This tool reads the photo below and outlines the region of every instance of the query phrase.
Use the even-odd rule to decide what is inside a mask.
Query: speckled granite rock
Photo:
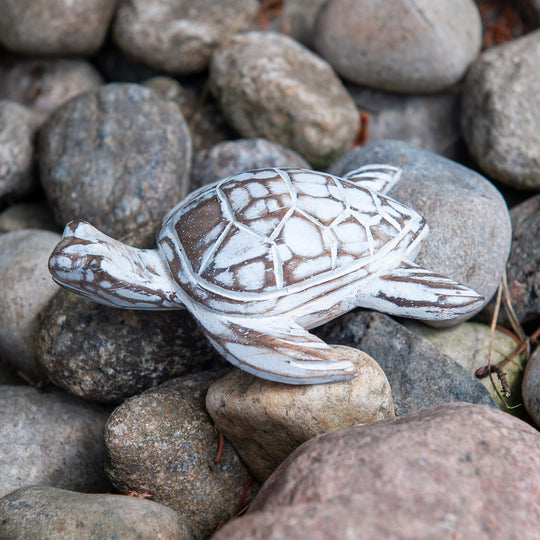
[[[496,292],[510,251],[511,235],[511,223],[505,201],[495,187],[485,178],[468,168],[441,156],[400,141],[388,140],[368,144],[350,151],[331,166],[330,172],[340,175],[367,163],[384,163],[401,166],[403,173],[401,180],[387,193],[393,198],[415,209],[425,218],[430,228],[430,232],[415,260],[419,265],[452,278],[467,285],[484,296],[487,302]],[[437,324],[441,326],[456,324],[456,320]]]
[[[453,2],[442,0],[387,0],[382,10],[381,4],[372,0],[330,0],[324,4],[318,15],[315,27],[315,48],[336,70],[342,77],[357,83],[385,90],[422,93],[442,90],[459,81],[480,50],[481,40],[481,21],[476,5],[472,0],[457,0]]]
[[[47,268],[47,262],[51,251],[60,239],[60,235],[52,232],[34,229],[24,229],[16,231],[0,234],[0,284],[0,357],[31,379],[37,381],[44,377],[43,369],[37,360],[34,345],[34,339],[39,327],[39,317],[59,287],[52,281]]]
[[[236,35],[215,51],[210,66],[210,81],[212,90],[220,104],[226,118],[243,137],[264,137],[296,151],[316,167],[324,167],[352,146],[360,122],[354,103],[329,65],[319,57],[287,36],[270,32],[258,31]]]
[[[242,493],[250,475],[231,444],[225,440],[220,459],[216,462],[218,451],[218,434],[204,407],[204,398],[209,384],[221,374],[214,372],[204,372],[172,380],[129,400],[115,410],[107,422],[105,433],[107,452],[107,472],[116,487],[122,492],[133,491],[149,494],[154,501],[162,503],[174,509],[191,522],[198,533],[206,537],[215,529],[220,522],[229,519],[242,508]],[[256,482],[251,484],[244,502],[249,503],[257,488]]]
[[[35,190],[37,182],[33,175],[34,155],[34,135],[37,127],[36,116],[25,107],[12,101],[0,100],[0,204],[4,204],[8,201],[20,199]]]
[[[464,136],[471,154],[483,171],[495,179],[519,189],[540,189],[540,132],[538,128],[540,121],[540,29],[525,36],[486,50],[472,66],[466,78],[463,91],[461,122]]]
[[[394,416],[394,410],[390,386],[384,372],[369,355],[351,348],[336,346],[355,366],[358,376],[350,381],[315,385],[293,386],[260,379],[238,369],[233,370],[210,386],[206,399],[206,407],[217,427],[234,446],[244,461],[259,480],[264,481],[289,454],[302,443],[322,433],[358,424],[371,422]]]
[[[114,10],[115,3],[108,0],[80,0],[76,2],[69,0],[42,0],[38,3],[28,0],[4,0],[0,12],[0,43],[9,50],[25,54],[52,55],[78,55],[83,56],[92,54],[101,46]]]
[[[201,71],[207,67],[212,52],[228,34],[254,26],[259,5],[256,0],[223,0],[216,2],[209,0],[171,0],[164,2],[157,0],[134,0],[120,2],[113,29],[114,39],[121,49],[127,54],[159,70],[178,75],[185,75]]]
[[[0,80],[0,98],[16,101],[33,108],[35,110],[48,113],[74,96],[103,84],[102,77],[90,63],[81,59],[63,59],[55,58],[41,59],[37,58],[27,59],[23,57],[12,61]]]
[[[118,495],[78,493],[47,486],[32,486],[17,490],[0,499],[0,519],[3,540],[14,540],[24,538],[149,538],[164,540],[189,540],[193,538],[189,523],[171,509],[148,500]]]
[[[191,178],[191,188],[193,189],[246,170],[269,167],[297,167],[311,169],[310,165],[297,153],[277,143],[260,138],[243,139],[221,142],[207,150],[202,150],[195,154],[192,165]]]
[[[359,349],[370,355],[382,368],[389,381],[394,402],[396,415],[402,415],[439,404],[460,401],[485,404],[496,407],[487,390],[460,365],[441,352],[427,340],[412,332],[389,317],[378,312],[357,310],[341,317],[315,330],[316,334],[329,343],[335,343]]]
[[[103,472],[104,445],[103,440],[103,429],[108,414],[100,407],[77,399],[60,391],[42,392],[27,386],[0,386],[0,463],[0,497],[20,487],[40,484],[82,491],[107,491],[111,487]]]
[[[42,323],[36,338],[36,350],[38,358],[50,379],[63,388],[78,396],[92,401],[115,402],[138,393],[171,378],[225,363],[216,353],[186,310],[163,312],[121,310],[100,305],[62,289],[52,300],[42,318]]]
[[[86,219],[105,233],[139,247],[153,247],[165,213],[188,192],[191,155],[191,141],[185,120],[176,104],[163,99],[153,91],[136,84],[109,84],[78,96],[56,109],[40,132],[39,144],[41,181],[58,223],[63,224],[74,218]]]
[[[540,483],[540,434],[526,423],[498,410],[472,404],[451,404],[424,410],[405,416],[324,434],[302,445],[285,461],[265,484],[245,515],[225,525],[212,540],[242,539],[335,540],[346,538],[480,538],[533,540],[537,538],[540,519],[537,487]]]

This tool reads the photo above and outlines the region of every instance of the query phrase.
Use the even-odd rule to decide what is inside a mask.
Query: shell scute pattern
[[[222,180],[199,197],[196,192],[186,203],[181,204],[166,218],[174,221],[179,248],[185,255],[184,265],[191,269],[194,279],[204,288],[205,282],[226,290],[254,292],[278,292],[286,287],[338,269],[344,270],[351,265],[360,266],[375,254],[389,251],[396,246],[407,232],[417,233],[422,225],[422,218],[414,211],[381,195],[348,181],[324,173],[293,169],[263,169],[254,172],[244,173]]]

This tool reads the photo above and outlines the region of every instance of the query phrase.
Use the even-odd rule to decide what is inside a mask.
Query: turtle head
[[[90,224],[81,220],[75,220],[66,225],[62,239],[54,249],[49,259],[49,270],[55,282],[64,287],[88,298],[108,306],[135,309],[178,309],[182,307],[182,303],[178,296],[178,288],[164,264],[157,250],[140,249],[129,246],[106,235]]]

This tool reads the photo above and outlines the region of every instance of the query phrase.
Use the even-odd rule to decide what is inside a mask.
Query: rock
[[[283,11],[281,21],[282,29],[284,26],[284,33],[287,33],[290,37],[311,48],[313,47],[313,43],[315,32],[314,28],[317,15],[325,0],[287,0],[283,6]]]
[[[243,171],[260,168],[271,167],[296,167],[310,169],[310,165],[297,153],[277,143],[260,138],[242,139],[218,143],[210,149],[204,149],[195,154],[192,165],[191,180],[192,189],[208,184],[219,179],[224,178]]]
[[[484,296],[487,302],[495,293],[503,273],[510,249],[511,237],[511,223],[505,201],[495,187],[486,179],[470,169],[443,157],[400,141],[387,140],[368,144],[350,151],[336,162],[329,170],[334,174],[341,175],[360,166],[370,163],[386,163],[400,166],[403,171],[402,177],[388,193],[389,196],[417,210],[426,220],[430,228],[429,234],[415,260],[417,264],[467,285]],[[455,324],[460,320],[436,323],[440,326]]]
[[[398,418],[353,427],[321,435],[298,448],[267,481],[244,516],[236,519],[219,530],[212,540],[275,539],[404,538],[517,538],[531,540],[537,538],[540,515],[536,488],[540,481],[540,435],[535,429],[515,417],[485,406],[458,403],[427,409]]]
[[[34,338],[38,328],[39,317],[58,288],[49,275],[47,264],[49,254],[60,239],[60,235],[52,232],[34,229],[26,229],[0,234],[0,282],[2,286],[0,290],[0,357],[34,381],[40,380],[45,375],[36,358],[34,343]]]
[[[173,510],[154,502],[138,498],[107,494],[85,494],[44,486],[32,486],[19,489],[0,499],[0,517],[3,539],[10,540],[25,538],[151,538],[182,540],[189,540],[193,538],[189,523]]]
[[[168,99],[175,101],[181,109],[190,130],[194,154],[203,149],[207,149],[222,141],[236,138],[237,134],[227,123],[215,101],[205,88],[181,86],[176,80],[169,77],[160,76],[146,80],[142,84],[152,89]]]
[[[350,148],[355,138],[359,123],[357,111],[352,100],[339,80],[327,63],[287,36],[270,32],[259,31],[240,34],[233,37],[214,53],[210,66],[210,84],[227,120],[244,137],[264,137],[296,151],[316,167],[324,167]]]
[[[21,229],[42,229],[54,231],[58,231],[51,208],[44,200],[39,202],[19,203],[11,205],[0,213],[0,233],[8,232]]]
[[[510,212],[512,223],[512,245],[506,268],[508,288],[513,309],[519,321],[523,324],[531,321],[540,316],[540,194],[532,197],[513,207]],[[498,323],[510,328],[510,322],[504,309],[500,308]],[[481,314],[491,321],[495,306],[494,299]]]
[[[115,3],[108,0],[87,0],[75,2],[68,0],[42,0],[38,5],[31,0],[4,0],[0,16],[0,44],[12,51],[30,55],[87,56],[96,51],[101,45],[105,37],[114,8]]]
[[[120,3],[113,28],[113,35],[116,43],[128,55],[160,71],[178,75],[186,75],[203,71],[207,66],[213,50],[229,35],[241,29],[245,30],[254,25],[259,6],[256,0],[223,0],[217,3],[210,0],[173,0],[164,3],[158,0],[136,0]]]
[[[27,386],[0,386],[0,453],[2,457],[0,464],[0,497],[18,488],[38,484],[83,491],[105,491],[111,488],[103,472],[103,460],[104,454],[103,431],[107,413],[98,406],[83,402],[62,392],[43,392]]]
[[[215,462],[218,449],[218,435],[204,407],[204,397],[210,383],[219,376],[219,372],[204,372],[173,380],[128,400],[116,409],[107,422],[105,433],[108,461],[106,467],[107,472],[116,487],[123,492],[132,491],[149,494],[154,501],[164,504],[175,510],[190,521],[200,535],[207,537],[221,521],[229,519],[242,508],[242,492],[249,479],[250,475],[230,443],[225,441],[219,462]],[[255,493],[255,484],[251,484],[244,502],[249,502]]]
[[[459,81],[480,50],[482,30],[480,16],[473,0],[460,0],[449,3],[442,0],[417,0],[413,2],[402,0],[387,0],[383,10],[379,3],[368,0],[330,0],[324,4],[318,15],[315,26],[315,48],[334,68],[342,77],[356,83],[384,90],[419,93],[439,91],[449,87]]]
[[[525,408],[538,427],[540,427],[540,349],[536,349],[527,363],[523,379],[522,389],[523,401]]]
[[[524,14],[526,21],[530,27],[535,28],[540,27],[540,0],[518,0],[517,3],[521,9]]]
[[[525,36],[486,50],[472,66],[466,78],[463,91],[461,122],[465,140],[471,154],[483,171],[495,179],[518,189],[540,189],[540,134],[537,127],[540,123],[540,29]]]
[[[176,104],[161,98],[154,92],[139,85],[129,84],[109,84],[78,96],[56,109],[40,132],[39,143],[41,181],[58,222],[63,224],[74,218],[86,219],[107,234],[140,247],[153,247],[165,213],[188,192],[191,155],[191,143],[186,123]]]
[[[404,325],[410,330],[429,340],[440,351],[459,363],[473,378],[478,369],[488,365],[488,359],[490,336],[490,327],[484,324],[473,322],[466,322],[452,328],[440,329],[434,329],[414,321],[403,321]],[[503,367],[511,394],[509,397],[505,397],[506,406],[498,395],[504,393],[497,375],[493,374],[496,389],[489,376],[478,379],[489,392],[492,398],[502,410],[521,417],[523,413],[521,394],[521,384],[526,357],[522,354],[517,356]],[[517,348],[516,342],[507,334],[499,330],[495,330],[493,342],[491,348],[491,365],[495,365],[508,355],[512,354]]]
[[[37,183],[33,174],[34,134],[37,127],[35,117],[27,108],[12,101],[0,100],[0,204],[4,204],[8,201],[19,199],[34,191]]]
[[[16,101],[32,108],[37,111],[48,113],[66,101],[79,94],[103,84],[101,76],[89,62],[81,59],[21,59],[17,58],[5,72],[0,83],[0,98]]]
[[[391,390],[384,372],[370,356],[354,349],[338,346],[355,365],[358,375],[353,380],[337,383],[297,386],[282,384],[260,379],[238,369],[233,370],[210,386],[206,399],[206,407],[217,427],[233,445],[249,468],[262,483],[294,449],[304,442],[325,432],[353,425],[371,422],[394,416]]]
[[[40,362],[51,380],[71,393],[88,400],[102,402],[117,402],[173,377],[205,369],[223,362],[213,349],[192,318],[186,310],[163,312],[120,310],[103,306],[62,289],[53,299],[44,314],[42,323],[36,338],[36,351]]]
[[[367,115],[367,137],[370,142],[381,141],[387,139],[397,139],[452,159],[462,158],[465,150],[459,122],[459,111],[460,93],[456,91],[417,95],[395,93],[376,90],[347,83],[346,87],[355,102],[358,109]]]
[[[357,348],[371,356],[380,365],[387,377],[392,391],[396,415],[402,415],[439,404],[460,401],[485,404],[496,407],[488,392],[479,381],[469,375],[464,368],[441,352],[427,340],[412,332],[389,317],[378,312],[357,310],[341,317],[317,329],[315,333],[328,343],[334,343]]]

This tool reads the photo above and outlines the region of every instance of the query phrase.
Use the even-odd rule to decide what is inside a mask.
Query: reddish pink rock
[[[324,434],[303,444],[280,466],[264,485],[245,516],[234,520],[218,531],[213,539],[300,539],[321,540],[351,538],[442,538],[537,539],[540,520],[540,433],[523,421],[490,407],[465,403],[454,403],[423,410],[396,418]]]

